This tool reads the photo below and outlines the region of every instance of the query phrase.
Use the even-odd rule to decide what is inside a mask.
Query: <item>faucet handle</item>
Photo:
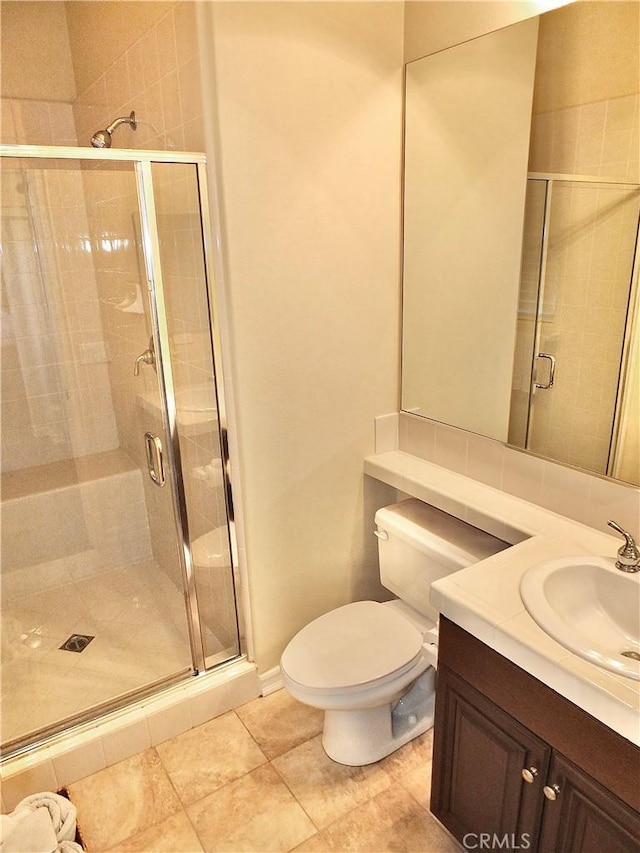
[[[140,364],[143,363],[153,366],[156,370],[156,361],[153,337],[151,335],[148,348],[135,359],[134,370],[134,376],[138,376],[140,372]]]
[[[625,538],[625,543],[618,551],[618,559],[615,564],[618,569],[627,572],[636,572],[640,571],[640,552],[632,535],[611,519],[607,525],[611,527]]]

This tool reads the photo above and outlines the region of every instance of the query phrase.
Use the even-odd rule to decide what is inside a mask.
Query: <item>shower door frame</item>
[[[550,222],[554,185],[560,183],[604,184],[614,186],[638,188],[637,182],[619,178],[546,172],[528,172],[526,181],[537,181],[545,185],[541,241],[541,247],[535,315],[535,326],[531,357],[531,366],[524,445],[523,449],[535,453],[535,449],[530,446],[531,423],[535,413],[535,399],[537,359],[540,355],[541,327],[541,319],[544,307],[548,248],[550,233]],[[623,393],[621,379],[626,373],[630,356],[630,343],[631,329],[635,321],[631,313],[635,305],[640,307],[640,284],[638,271],[640,267],[640,220],[636,229],[636,238],[629,285],[629,293],[619,372],[619,384],[614,407],[607,460],[606,471],[598,472],[602,476],[615,477],[615,470],[621,424],[621,412]]]
[[[127,149],[106,149],[8,144],[0,144],[0,157],[23,159],[126,162],[134,164],[140,211],[141,237],[161,395],[164,405],[163,414],[172,487],[171,491],[192,661],[191,675],[199,675],[207,671],[190,538],[182,464],[173,373],[169,353],[169,335],[165,304],[152,170],[154,163],[193,165],[196,169],[203,249],[203,260],[214,369],[218,380],[215,384],[223,482],[231,556],[231,569],[234,585],[238,653],[210,670],[232,663],[246,655],[246,639],[241,628],[243,621],[238,611],[239,601],[238,553],[229,457],[227,413],[224,391],[221,342],[215,311],[211,308],[217,305],[213,261],[205,153]],[[132,692],[120,706],[126,705],[165,686],[164,681]],[[107,703],[90,715],[93,719],[112,709],[112,703]],[[86,721],[86,713],[77,718],[79,723]],[[167,683],[175,683],[175,678],[170,678]]]

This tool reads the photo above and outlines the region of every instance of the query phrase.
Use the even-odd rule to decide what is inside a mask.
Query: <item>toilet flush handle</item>
[[[387,531],[383,530],[384,529],[375,528],[374,531],[375,536],[379,538],[380,539],[385,541],[389,539],[389,535]]]

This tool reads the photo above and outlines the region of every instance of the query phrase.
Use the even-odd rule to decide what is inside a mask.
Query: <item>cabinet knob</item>
[[[557,798],[557,796],[560,792],[560,788],[558,784],[554,784],[550,786],[544,786],[543,791],[544,795],[548,800],[555,801]]]
[[[534,782],[538,775],[538,771],[536,767],[532,766],[530,768],[526,768],[522,769],[521,774],[525,782],[530,783]]]

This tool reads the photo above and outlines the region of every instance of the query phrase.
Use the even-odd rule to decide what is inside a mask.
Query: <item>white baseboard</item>
[[[279,666],[276,666],[262,674],[259,675],[259,679],[261,686],[261,695],[266,696],[284,687],[281,671]]]

